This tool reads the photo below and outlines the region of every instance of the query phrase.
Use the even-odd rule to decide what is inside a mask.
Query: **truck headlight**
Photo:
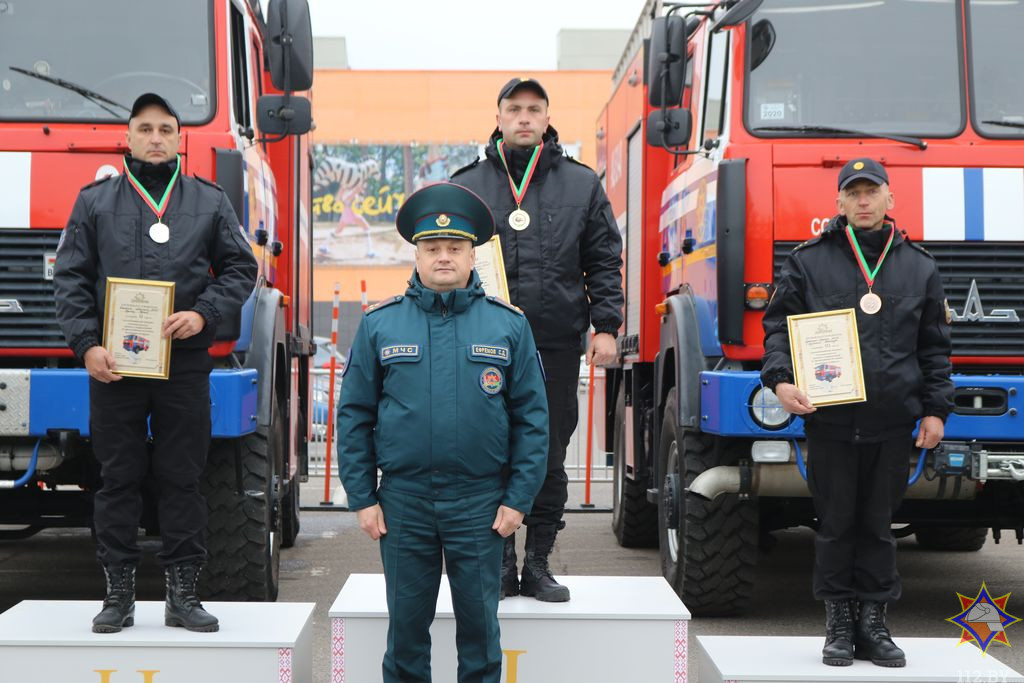
[[[763,428],[771,430],[781,429],[791,421],[791,415],[785,410],[772,390],[762,386],[753,393],[750,400],[750,413],[755,422]]]

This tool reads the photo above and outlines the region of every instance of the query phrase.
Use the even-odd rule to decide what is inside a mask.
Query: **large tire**
[[[282,528],[281,543],[281,548],[289,548],[293,547],[300,530],[300,483],[297,476],[290,479],[288,492],[281,501]]]
[[[942,551],[962,551],[969,552],[978,551],[985,545],[988,534],[988,528],[962,527],[923,527],[915,531],[915,535],[918,545],[924,549]]]
[[[660,471],[664,473],[660,487],[658,520],[662,573],[694,616],[729,616],[742,614],[748,606],[753,590],[753,579],[758,547],[758,515],[756,502],[740,500],[737,494],[724,494],[709,502],[684,491],[698,474],[716,465],[715,437],[697,433],[685,433],[678,439],[676,388],[672,388],[667,396],[658,452]]]
[[[649,502],[646,497],[646,482],[628,478],[625,469],[626,442],[624,393],[620,390],[617,398],[614,424],[612,528],[617,541],[623,547],[656,547],[658,542],[657,527],[657,507]]]
[[[240,440],[244,496],[239,496],[236,488],[234,440],[214,441],[205,473],[203,486],[209,513],[207,532],[208,560],[199,586],[204,599],[243,601],[276,601],[278,594],[281,534],[277,528],[274,510],[275,482],[271,455],[266,431],[262,429]]]

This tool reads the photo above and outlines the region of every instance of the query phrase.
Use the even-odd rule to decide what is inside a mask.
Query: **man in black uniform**
[[[206,504],[198,488],[210,440],[209,374],[213,366],[208,351],[219,322],[237,321],[242,305],[254,287],[258,266],[224,191],[212,183],[180,173],[180,119],[166,99],[148,92],[134,101],[129,120],[123,175],[91,183],[81,190],[58,246],[54,277],[58,318],[65,338],[90,375],[90,421],[93,449],[101,467],[103,486],[94,496],[94,522],[99,558],[107,578],[107,592],[102,611],[93,619],[93,632],[116,632],[134,622],[134,576],[141,554],[137,539],[141,513],[140,485],[150,468],[159,486],[158,512],[162,543],[158,560],[165,568],[167,587],[165,623],[195,631],[217,631],[219,621],[203,609],[196,595],[196,581],[205,557]],[[119,376],[112,355],[101,345],[106,281],[109,276],[175,282],[174,313],[163,322],[163,335],[172,339],[170,375],[167,381]],[[151,453],[147,445],[147,418],[152,439]]]
[[[546,601],[566,601],[570,598],[568,588],[554,581],[549,568],[549,556],[562,521],[567,495],[567,477],[564,467],[566,448],[577,424],[577,397],[580,357],[587,328],[593,324],[595,333],[586,351],[587,363],[605,364],[616,360],[615,336],[622,322],[621,237],[600,180],[591,169],[563,154],[556,130],[549,125],[548,95],[536,79],[514,78],[502,87],[498,97],[497,126],[486,149],[486,158],[457,171],[451,180],[472,190],[485,200],[494,214],[502,246],[511,302],[523,309],[531,326],[544,364],[549,412],[549,445],[546,480],[525,521],[527,527],[526,554],[520,583],[517,572],[514,536],[507,538],[503,559],[502,596],[522,594]]]
[[[803,416],[809,453],[807,478],[818,518],[813,586],[814,598],[825,601],[827,620],[823,663],[838,666],[851,665],[854,656],[888,667],[905,666],[905,655],[893,642],[885,620],[886,602],[900,598],[901,586],[895,560],[896,546],[889,527],[907,487],[911,450],[934,448],[943,437],[945,419],[952,408],[950,318],[936,262],[924,249],[906,239],[886,213],[894,205],[886,170],[872,159],[856,159],[843,166],[839,176],[838,213],[821,236],[797,247],[785,262],[764,319],[765,347],[762,382],[774,390],[786,411]],[[791,315],[855,307],[867,402],[815,408],[794,382],[786,318]],[[916,420],[921,419],[916,443],[912,436]]]

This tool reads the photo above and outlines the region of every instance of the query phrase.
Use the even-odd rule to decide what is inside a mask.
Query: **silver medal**
[[[168,242],[169,238],[169,229],[167,225],[158,221],[150,226],[149,233],[150,238],[155,242],[161,244]]]
[[[869,292],[860,298],[860,307],[863,312],[870,315],[877,314],[881,309],[882,305],[882,301],[880,297],[872,292]]]
[[[517,231],[521,231],[527,228],[530,224],[530,216],[525,210],[517,209],[509,215],[508,222],[511,228]]]

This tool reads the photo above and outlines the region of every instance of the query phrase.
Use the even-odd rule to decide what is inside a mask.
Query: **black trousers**
[[[892,517],[902,501],[907,487],[913,440],[908,436],[877,443],[859,444],[828,439],[808,433],[808,481],[819,523],[815,541],[815,563],[813,575],[813,594],[817,600],[855,599],[885,601],[899,599],[901,592],[901,582],[896,566],[896,543],[890,529]]]
[[[525,517],[524,523],[528,525],[555,525],[560,529],[564,527],[562,519],[568,494],[568,479],[564,466],[567,446],[577,425],[580,354],[575,350],[540,350],[546,378],[545,384],[549,413],[549,443],[546,476],[541,489],[535,500],[530,514]]]
[[[210,438],[211,420],[209,390],[210,357],[205,350],[173,353],[171,362],[172,374],[168,380],[129,378],[107,384],[90,379],[90,424],[94,453],[101,467],[102,487],[94,496],[94,521],[99,561],[105,565],[138,564],[142,554],[137,539],[142,509],[141,485],[147,474],[152,472],[157,488],[157,506],[163,548],[156,558],[163,565],[187,561],[204,561],[206,556],[204,533],[207,522],[206,502],[199,489],[199,481],[205,467]],[[152,448],[147,445],[147,418],[152,436]]]

